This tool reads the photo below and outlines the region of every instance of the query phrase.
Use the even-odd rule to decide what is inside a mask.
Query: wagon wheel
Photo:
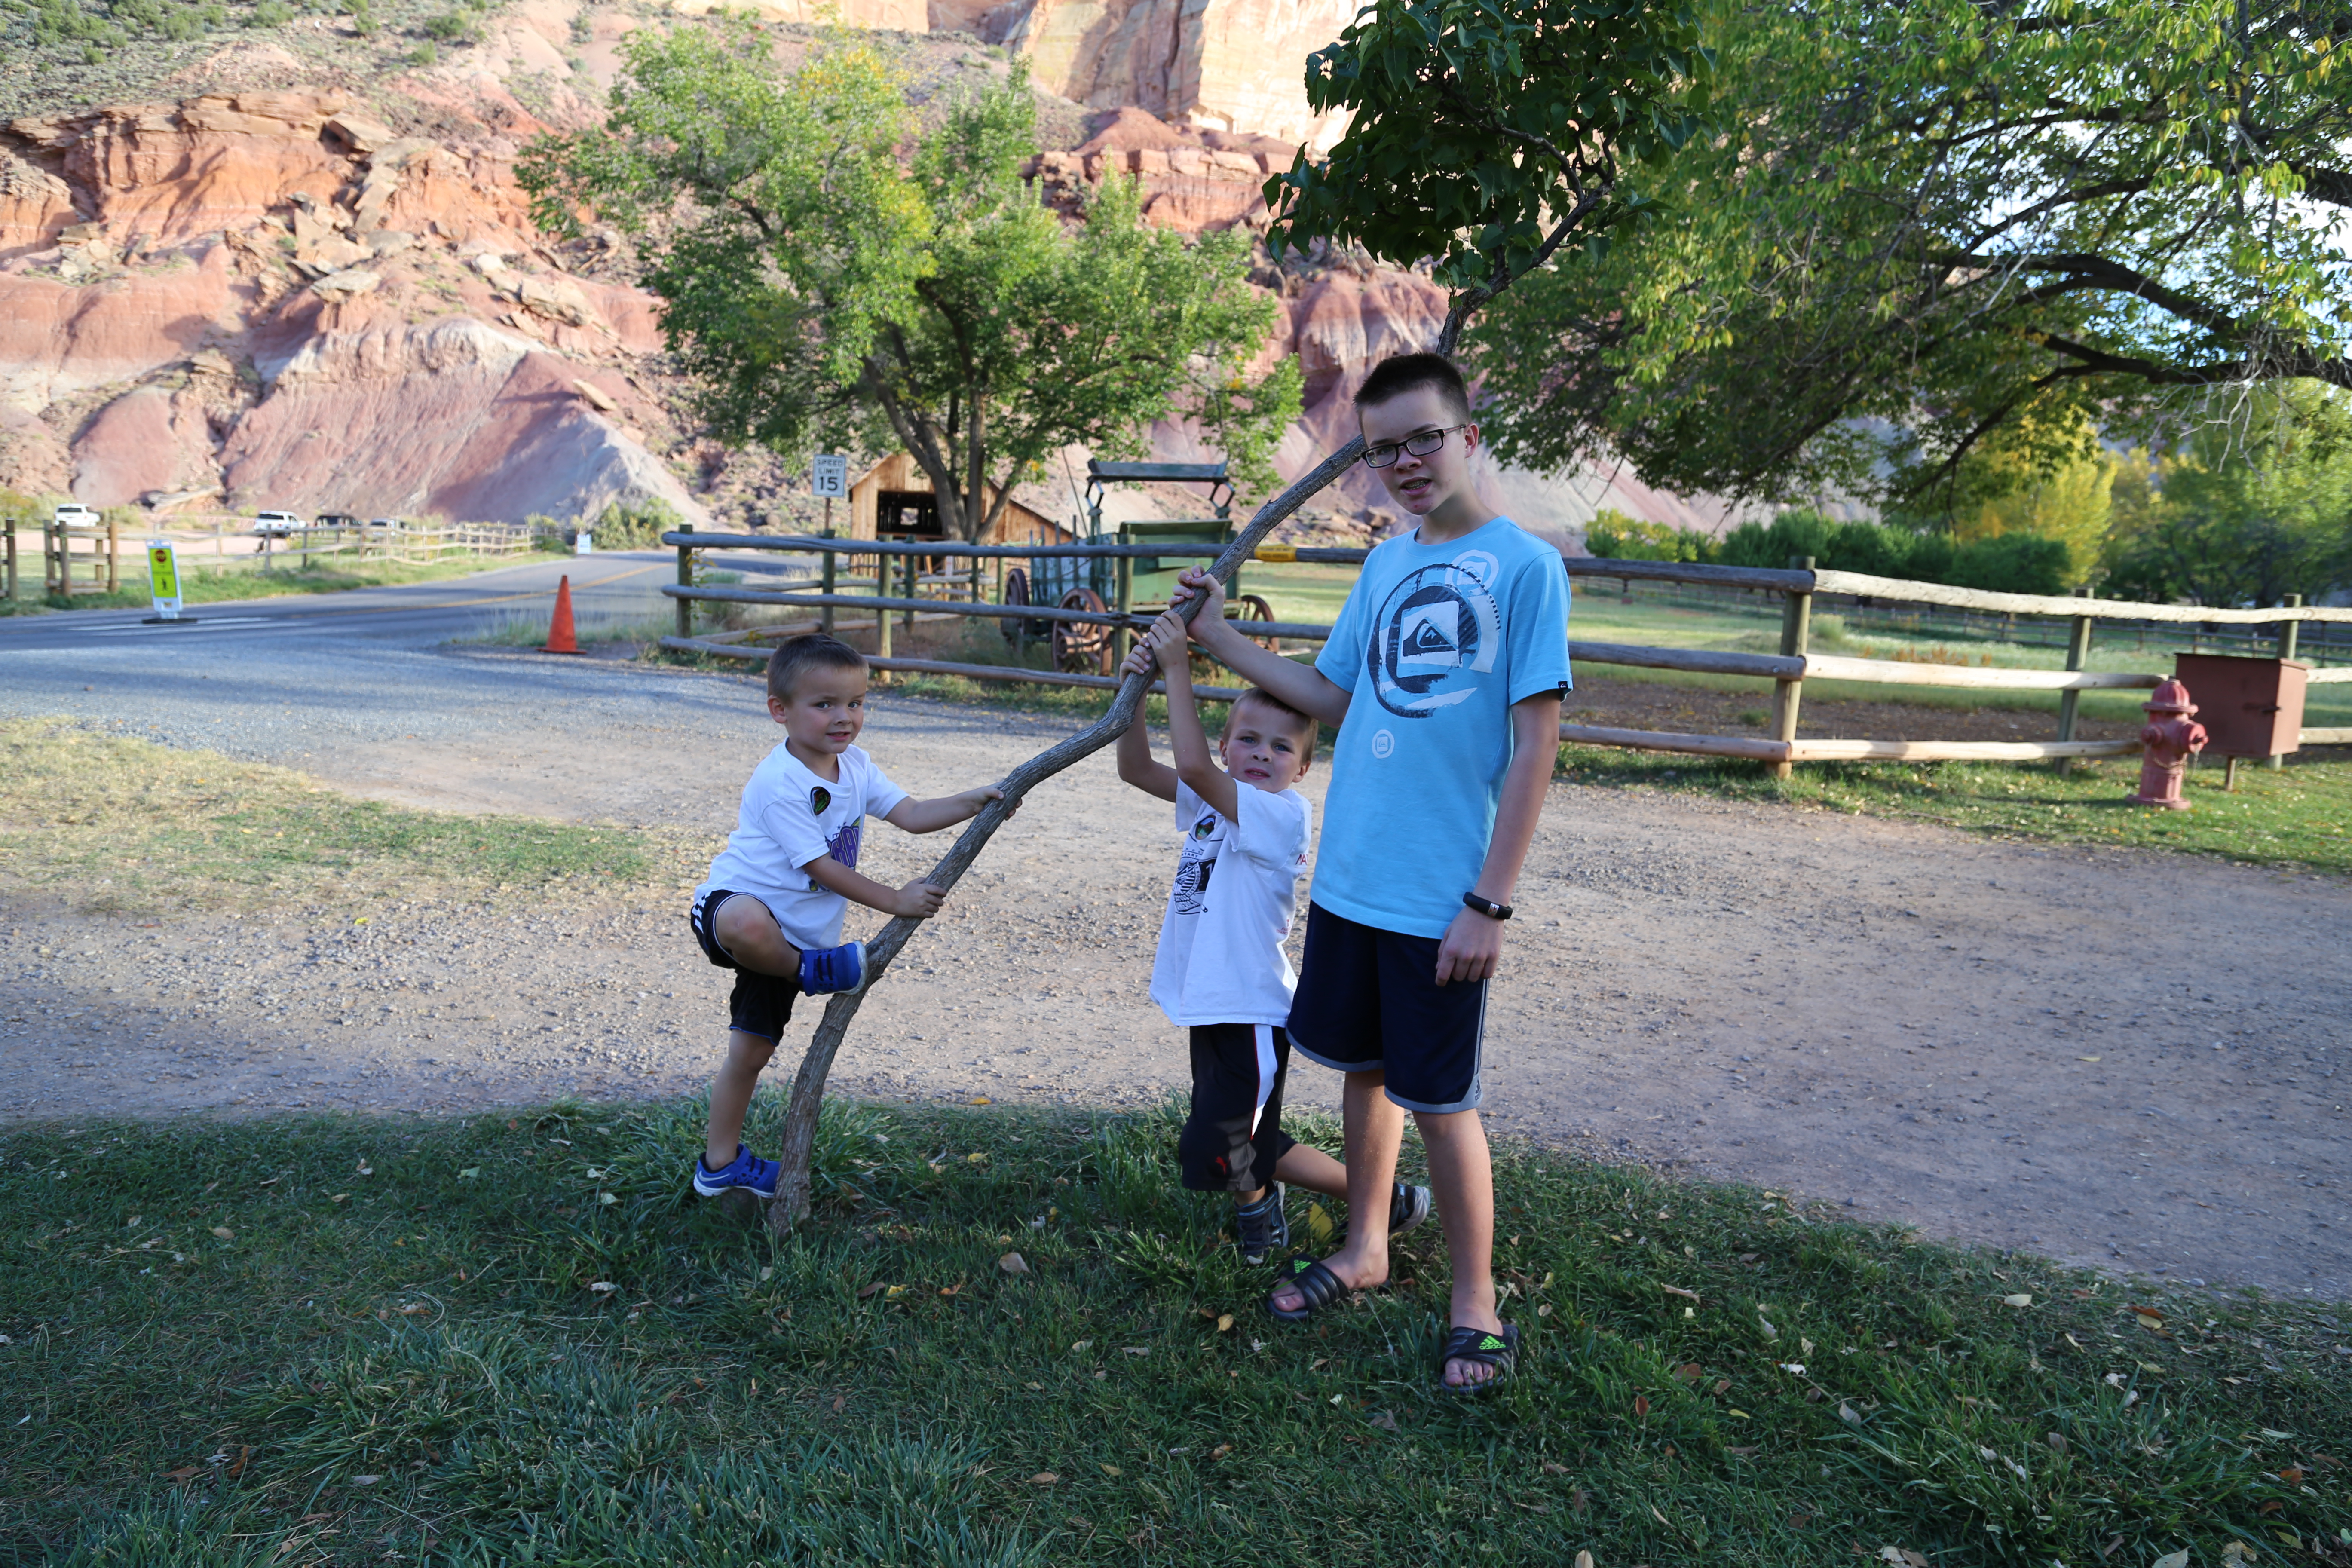
[[[1109,626],[1057,621],[1053,624],[1051,636],[1055,668],[1065,672],[1111,674],[1113,640]],[[1082,610],[1098,614],[1108,612],[1104,600],[1090,588],[1077,587],[1064,595],[1058,607],[1067,610]]]
[[[1236,613],[1234,618],[1244,621],[1256,620],[1272,623],[1276,618],[1270,603],[1262,596],[1252,594],[1242,595],[1232,603]],[[1279,638],[1264,638],[1264,646],[1270,651],[1280,653]]]
[[[1015,567],[1007,571],[1003,590],[1003,604],[1006,606],[1027,606],[1032,603],[1028,574],[1025,569]],[[1023,635],[1036,636],[1035,625],[1021,617],[1006,617],[999,622],[1002,632],[1007,643],[1015,643]]]

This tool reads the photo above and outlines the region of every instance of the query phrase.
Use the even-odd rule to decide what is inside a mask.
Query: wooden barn
[[[943,538],[943,532],[930,479],[906,452],[896,453],[883,458],[850,485],[851,538]],[[1013,500],[1008,501],[994,528],[980,542],[989,544],[1072,542],[1079,537],[1067,527]]]

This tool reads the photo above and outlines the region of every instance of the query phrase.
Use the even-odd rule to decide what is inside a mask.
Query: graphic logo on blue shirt
[[[1367,654],[1375,695],[1385,709],[1404,718],[1425,718],[1435,710],[1465,700],[1478,689],[1476,676],[1492,671],[1502,645],[1500,614],[1489,584],[1500,567],[1494,556],[1474,551],[1446,563],[1424,567],[1403,577],[1391,589],[1374,619],[1375,633]]]

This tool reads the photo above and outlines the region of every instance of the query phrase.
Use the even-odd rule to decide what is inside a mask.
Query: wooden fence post
[[[826,551],[822,553],[821,587],[823,595],[830,596],[835,594],[837,582],[836,563],[838,557],[835,552]],[[824,635],[831,637],[835,635],[836,621],[835,607],[828,603],[821,611],[821,625]],[[835,537],[835,529],[829,524],[824,528],[821,536],[828,540]],[[831,498],[827,497],[829,511]]]
[[[903,578],[904,596],[910,601],[920,598],[919,590],[922,557],[910,552],[902,558],[905,563]],[[911,633],[916,626],[916,611],[910,607],[903,612],[903,625],[905,629]]]
[[[1811,591],[1790,590],[1785,598],[1780,655],[1802,658],[1806,653],[1810,632]],[[1776,680],[1773,710],[1774,737],[1781,742],[1793,742],[1797,731],[1802,680],[1801,677]],[[1781,780],[1791,776],[1792,765],[1788,760],[1769,764],[1769,776]],[[1791,556],[1789,567],[1811,573],[1814,566],[1813,556]]]
[[[119,521],[110,517],[107,521],[108,568],[107,573],[107,592],[110,595],[120,591],[120,552]]]
[[[2065,669],[2077,673],[2084,668],[2091,645],[2093,622],[2088,616],[2075,616],[2072,620]],[[2061,694],[2058,739],[2062,742],[2072,742],[2075,737],[2080,692],[2069,689]],[[2074,759],[2060,758],[2057,770],[2063,777],[2072,772]],[[2075,597],[2087,597],[2090,589],[2083,587],[2074,590]]]
[[[17,531],[18,520],[14,518],[0,519],[0,531],[5,531],[5,595],[11,602],[18,598],[19,574]]]
[[[891,658],[892,648],[892,628],[889,615],[877,602],[889,596],[892,574],[891,559],[887,554],[877,552],[875,560],[875,576],[877,606],[877,658]]]
[[[694,585],[693,549],[684,543],[677,547],[677,581],[679,586],[690,588]],[[682,638],[692,637],[693,601],[681,596],[677,603],[677,635]]]
[[[2294,659],[2298,647],[2300,621],[2291,619],[2280,622],[2277,636],[2277,657],[2283,660]],[[2303,595],[2289,594],[2283,596],[2283,607],[2300,608],[2303,603]],[[2274,771],[2281,770],[2284,764],[2284,756],[2273,755],[2265,759],[2265,768]]]

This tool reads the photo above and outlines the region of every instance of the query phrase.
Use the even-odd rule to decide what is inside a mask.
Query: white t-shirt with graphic
[[[714,888],[756,896],[771,910],[787,941],[804,951],[839,945],[847,900],[816,884],[803,868],[827,856],[848,868],[857,866],[864,817],[886,816],[907,797],[858,746],[852,745],[839,757],[839,778],[825,781],[780,744],[760,764],[744,788],[737,826],[695,896],[698,901]]]
[[[1237,820],[1227,819],[1180,781],[1173,814],[1183,842],[1160,936],[1150,995],[1173,1024],[1181,1026],[1231,1023],[1283,1025],[1288,1017],[1297,978],[1284,948],[1296,910],[1297,879],[1304,870],[1312,827],[1312,806],[1296,789],[1271,793],[1237,781]]]

